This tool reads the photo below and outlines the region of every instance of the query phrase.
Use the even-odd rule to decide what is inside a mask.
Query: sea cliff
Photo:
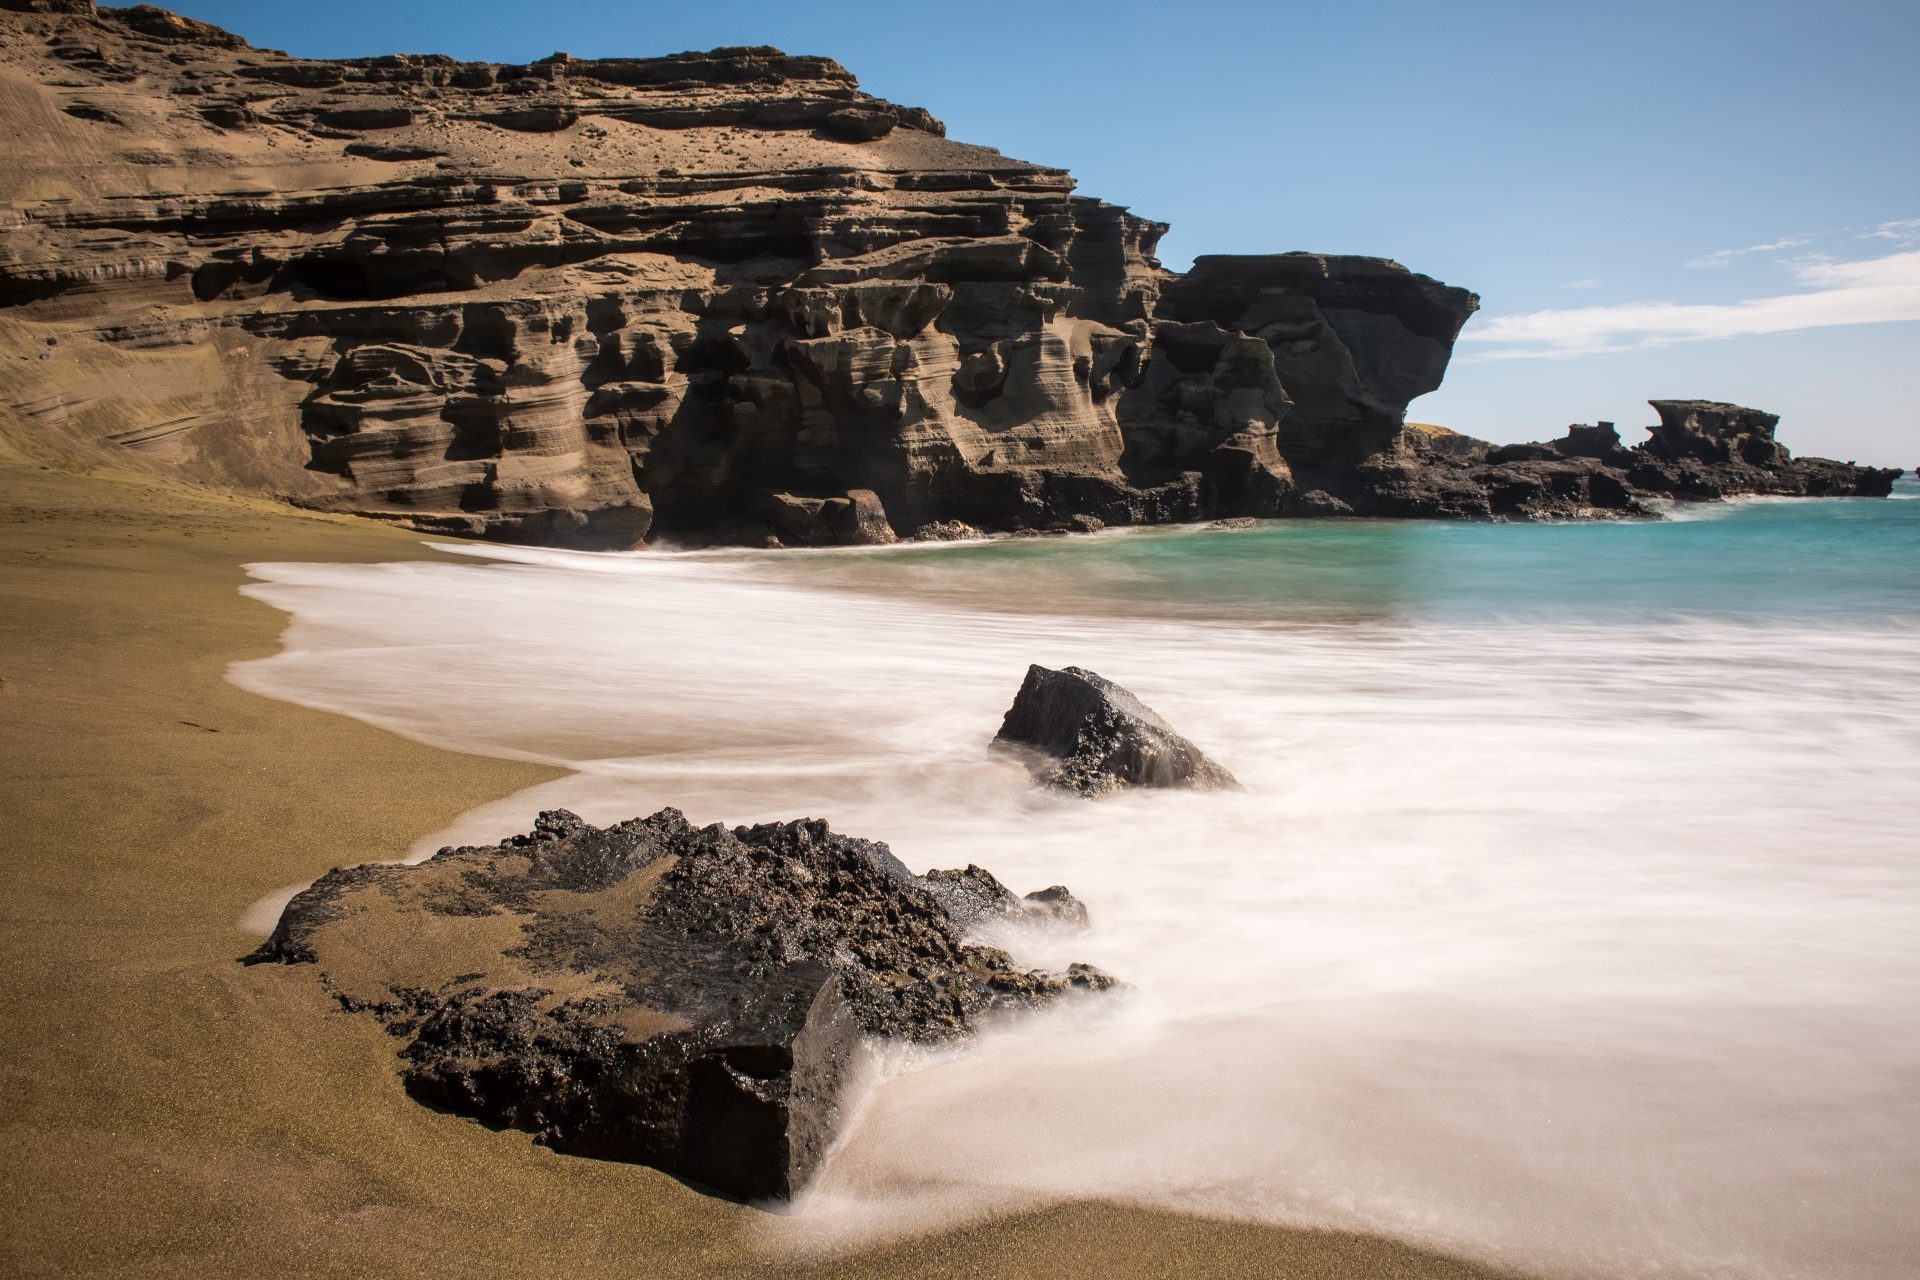
[[[928,111],[872,98],[834,61],[748,46],[654,58],[576,59],[560,53],[520,66],[407,54],[330,62],[295,58],[150,6],[97,10],[90,0],[0,0],[0,93],[10,126],[0,152],[0,406],[30,451],[118,455],[191,478],[442,532],[604,549],[656,539],[786,545],[1293,514],[1519,517],[1643,513],[1642,487],[1563,466],[1557,479],[1435,443],[1404,425],[1408,402],[1437,387],[1477,297],[1380,258],[1294,253],[1202,257],[1178,275],[1153,256],[1166,226],[1077,192],[1069,174],[952,140]],[[1815,492],[1853,492],[1851,472]]]

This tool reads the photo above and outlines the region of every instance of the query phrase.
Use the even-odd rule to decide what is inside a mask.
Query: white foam
[[[418,845],[499,838],[555,804],[604,822],[674,803],[699,822],[825,816],[840,830],[886,840],[915,869],[980,862],[1020,891],[1066,882],[1091,906],[1096,927],[1078,939],[1010,939],[1030,963],[1098,962],[1135,985],[1130,997],[994,1029],[967,1053],[907,1058],[876,1084],[812,1192],[769,1228],[769,1248],[838,1247],[1016,1205],[1095,1195],[1254,1219],[1375,1229],[1513,1264],[1603,1275],[1904,1277],[1920,1257],[1912,1206],[1920,1174],[1920,873],[1908,811],[1920,765],[1920,632],[1903,625],[1357,623],[1301,626],[1102,618],[981,612],[926,593],[892,597],[794,586],[782,556],[601,556],[460,547],[488,564],[256,565],[249,593],[293,613],[286,653],[234,669],[244,687],[359,717],[433,743],[572,765],[579,773],[477,811]],[[987,744],[1028,663],[1085,665],[1127,685],[1240,775],[1245,794],[1135,794],[1093,804],[1044,796]]]

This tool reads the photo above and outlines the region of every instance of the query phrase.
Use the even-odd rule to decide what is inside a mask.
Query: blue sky
[[[1617,420],[1630,441],[1651,418],[1645,399],[1695,396],[1749,403],[1783,414],[1782,439],[1798,451],[1914,466],[1920,455],[1920,3],[1664,3],[1162,2],[776,3],[759,0],[578,0],[543,6],[515,2],[175,0],[173,8],[299,55],[346,56],[402,51],[521,61],[560,49],[585,58],[759,42],[842,60],[872,93],[932,109],[955,137],[1074,171],[1082,190],[1174,225],[1161,254],[1176,269],[1197,253],[1305,250],[1384,254],[1484,297],[1443,389],[1415,404],[1412,415],[1504,441],[1556,434],[1568,421]]]

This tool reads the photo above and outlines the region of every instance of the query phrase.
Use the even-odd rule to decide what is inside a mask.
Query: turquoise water
[[[1761,1280],[1909,1280],[1920,1257],[1920,832],[1920,489],[1907,478],[1896,501],[1748,502],[1686,508],[1671,522],[1542,526],[1325,521],[880,549],[599,556],[461,544],[446,559],[386,565],[256,564],[250,592],[292,614],[282,654],[235,668],[243,686],[470,751],[555,762],[570,775],[468,814],[416,847],[497,840],[555,805],[604,823],[674,804],[699,822],[824,817],[840,830],[887,841],[913,867],[985,865],[1020,892],[1064,882],[1090,906],[1086,934],[993,937],[1029,964],[1096,963],[1133,984],[1127,997],[995,1028],[961,1054],[930,1059],[885,1052],[828,1165],[792,1215],[767,1221],[769,1251],[836,1246],[1084,1197],[1391,1234],[1537,1273],[1625,1280],[1655,1275]],[[1085,665],[1129,687],[1240,778],[1242,793],[1133,793],[1094,803],[1052,797],[988,744],[1029,663]],[[313,874],[352,854],[322,850]]]
[[[1920,618],[1920,483],[1910,474],[1899,481],[1896,500],[1758,500],[1680,507],[1671,520],[1589,524],[1514,525],[1444,522],[1329,520],[1273,522],[1242,530],[1178,528],[1069,539],[1035,538],[903,550],[849,564],[846,556],[812,556],[798,577],[863,589],[959,593],[982,605],[1039,610],[1068,607],[1258,618],[1488,619],[1495,618],[1646,618],[1666,616]]]

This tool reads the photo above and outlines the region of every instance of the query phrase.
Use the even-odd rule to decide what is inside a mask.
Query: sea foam
[[[997,937],[1030,963],[1093,961],[1132,984],[1126,995],[1003,1024],[961,1053],[886,1055],[823,1173],[791,1214],[766,1222],[768,1249],[831,1249],[1057,1199],[1097,1197],[1256,1220],[1383,1232],[1502,1263],[1574,1274],[1880,1278],[1910,1275],[1919,1258],[1920,870],[1910,813],[1920,770],[1920,625],[1896,609],[1691,611],[1665,596],[1649,609],[1581,608],[1580,564],[1561,564],[1567,607],[1429,608],[1334,592],[1298,609],[1212,593],[1168,568],[1241,534],[1185,533],[1016,547],[793,555],[600,556],[460,546],[465,562],[253,565],[250,593],[292,614],[284,653],[234,669],[244,687],[362,718],[431,743],[568,765],[574,775],[474,811],[419,845],[497,839],[553,805],[605,822],[675,804],[699,822],[825,817],[839,830],[885,841],[915,869],[982,863],[1019,891],[1065,882],[1090,906],[1088,934]],[[1087,666],[1129,687],[1243,780],[1245,793],[1134,793],[1095,803],[1048,796],[988,744],[1029,663]],[[1122,608],[1130,589],[1167,607]]]

